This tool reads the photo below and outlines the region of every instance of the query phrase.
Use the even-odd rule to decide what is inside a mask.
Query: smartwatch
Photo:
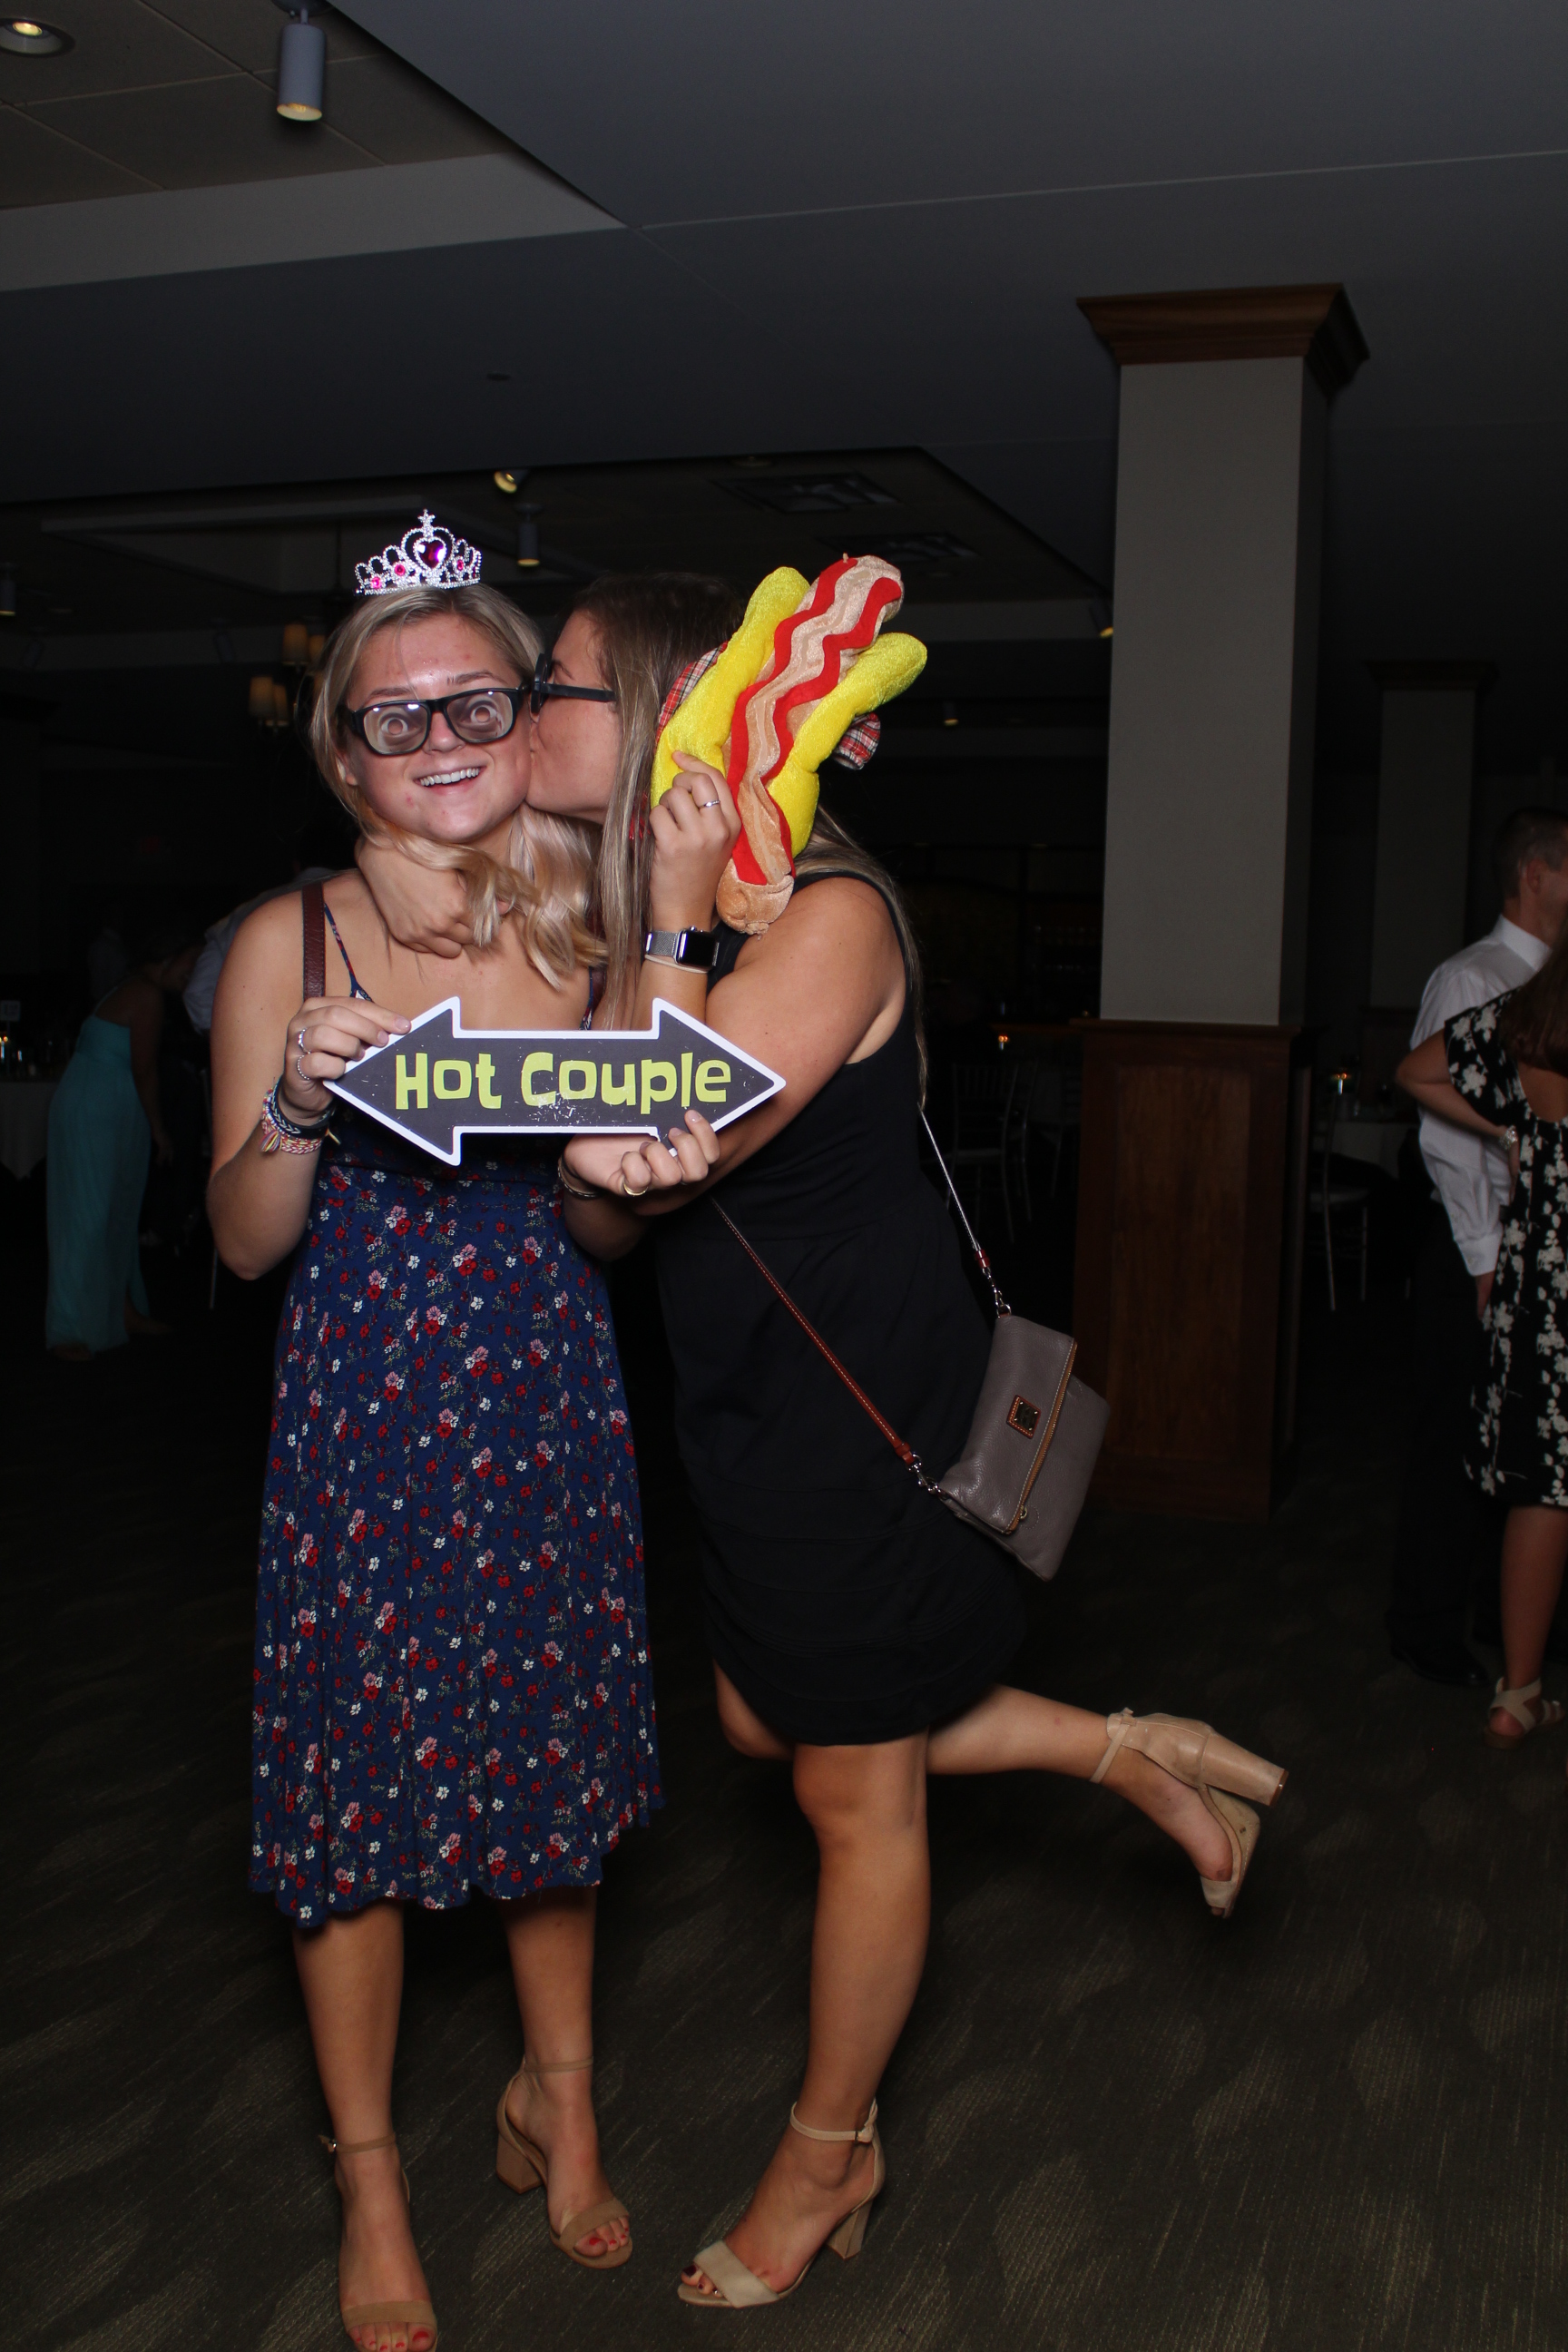
[[[651,930],[645,935],[644,958],[670,963],[679,968],[710,971],[716,961],[719,945],[719,931],[688,928],[679,931]]]

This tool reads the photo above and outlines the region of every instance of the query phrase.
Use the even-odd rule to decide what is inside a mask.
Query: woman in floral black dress
[[[322,1083],[444,995],[458,993],[469,1028],[570,1027],[589,1007],[588,843],[575,826],[519,817],[530,770],[529,687],[539,640],[506,599],[468,584],[367,596],[328,647],[313,744],[327,782],[418,885],[463,876],[481,944],[436,970],[391,938],[358,874],[336,877],[305,914],[326,954],[326,984],[300,1003],[301,898],[274,899],[245,923],[226,964],[215,1013],[213,1230],[228,1265],[254,1276],[297,1250],[279,1338],[261,1548],[256,1674],[252,1883],[289,1915],[334,2144],[344,2220],[339,2284],[346,2328],[363,2352],[434,2352],[437,2325],[412,2235],[390,2114],[405,1902],[443,1909],[485,1893],[501,1910],[524,2028],[525,2063],[503,2097],[497,2168],[514,2189],[543,2182],[553,2242],[578,2261],[608,2267],[630,2254],[628,2218],[604,2179],[589,2090],[594,1906],[604,1855],[658,1800],[636,1473],[603,1277],[563,1229],[552,1152],[473,1139],[451,1174],[326,1095]]]
[[[1516,1180],[1485,1318],[1489,1348],[1487,1383],[1472,1399],[1476,1427],[1468,1468],[1484,1492],[1509,1503],[1502,1554],[1501,1610],[1505,1674],[1499,1680],[1485,1735],[1491,1746],[1512,1747],[1541,1725],[1562,1720],[1563,1707],[1542,1695],[1542,1664],[1568,1559],[1568,938],[1566,931],[1540,972],[1516,992],[1454,1018],[1405,1059],[1398,1081],[1425,1108],[1489,1138],[1508,1155]]]

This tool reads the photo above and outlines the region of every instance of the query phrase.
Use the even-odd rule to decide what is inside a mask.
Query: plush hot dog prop
[[[846,557],[811,582],[787,566],[769,574],[752,594],[740,628],[716,654],[693,666],[667,711],[656,747],[650,796],[655,806],[678,778],[677,751],[700,758],[723,773],[743,828],[717,893],[718,914],[732,929],[759,933],[781,914],[793,890],[795,861],[809,836],[817,809],[819,767],[856,722],[905,689],[925,667],[926,648],[907,634],[879,634],[902,604],[901,576],[894,567],[873,556]]]

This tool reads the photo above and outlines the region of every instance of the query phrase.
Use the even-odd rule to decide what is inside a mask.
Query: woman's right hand
[[[406,1034],[412,1024],[407,1017],[366,1000],[335,996],[305,1000],[289,1020],[278,1097],[284,1111],[301,1124],[320,1118],[331,1103],[324,1081],[340,1079],[348,1066],[372,1046],[386,1045],[394,1035]]]
[[[719,771],[689,755],[678,752],[676,759],[683,772],[650,814],[649,827],[654,845],[649,881],[648,916],[650,928],[657,929],[709,929],[713,924],[715,894],[742,829],[734,798]]]

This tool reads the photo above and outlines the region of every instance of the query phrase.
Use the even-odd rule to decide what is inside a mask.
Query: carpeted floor
[[[859,2262],[822,2261],[788,2309],[739,2319],[687,2310],[672,2294],[679,2263],[736,2211],[784,2120],[799,2063],[814,1854],[778,1773],[732,1758],[714,1729],[679,1489],[668,1474],[646,1293],[631,1283],[624,1318],[642,1407],[667,1811],[623,1851],[605,1885],[599,1984],[600,2110],[611,2177],[635,2210],[637,2257],[617,2274],[591,2276],[550,2252],[539,2200],[515,2200],[493,2179],[491,2112],[518,2041],[496,1930],[483,1911],[415,1918],[396,2105],[421,2245],[451,2352],[693,2347],[754,2331],[774,2347],[993,2352],[1394,2352],[1403,2347],[1557,2352],[1568,2336],[1564,2150],[1564,1738],[1548,1734],[1516,1759],[1480,1747],[1477,1706],[1390,1667],[1379,1624],[1399,1430],[1401,1314],[1395,1300],[1310,1323],[1300,1474],[1266,1531],[1093,1517],[1055,1588],[1038,1592],[1018,1678],[1089,1705],[1203,1714],[1291,1769],[1234,1921],[1214,1923],[1176,1853],[1102,1792],[1022,1780],[933,1790],[936,1926],[923,1992],[881,2092],[889,2179]],[[44,2352],[332,2346],[336,2201],[314,2136],[322,2122],[284,1932],[244,1887],[251,1578],[269,1335],[267,1299],[226,1284],[216,1316],[188,1310],[183,1338],[78,1369],[37,1353],[37,1271],[12,1269],[13,1355],[0,1371],[4,1422],[5,1832],[0,2246],[6,2341]]]

